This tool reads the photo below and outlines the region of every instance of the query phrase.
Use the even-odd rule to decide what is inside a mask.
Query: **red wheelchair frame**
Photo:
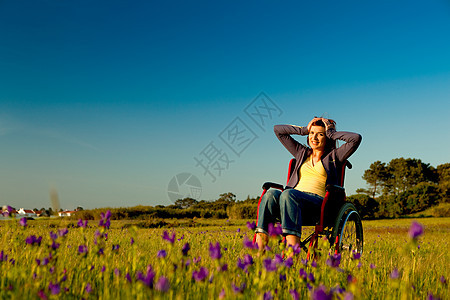
[[[314,257],[318,244],[319,238],[325,235],[334,248],[335,255],[344,249],[349,250],[355,250],[362,254],[363,238],[363,232],[361,219],[354,205],[346,201],[345,190],[343,186],[345,174],[345,168],[353,168],[347,160],[343,165],[341,172],[341,180],[340,185],[327,185],[326,189],[326,193],[322,203],[318,222],[314,224],[302,224],[302,226],[315,226],[314,232],[302,241],[301,240],[300,245],[307,253],[307,259]],[[262,198],[269,188],[275,188],[284,191],[283,185],[270,182],[263,183],[263,191],[258,203],[257,220],[259,216],[259,208]],[[287,183],[292,175],[296,161],[294,157],[289,164]],[[355,241],[348,241],[348,245],[342,245],[348,230],[353,231],[349,239]],[[256,241],[256,233],[253,239],[254,244]],[[349,224],[353,224],[351,228]]]

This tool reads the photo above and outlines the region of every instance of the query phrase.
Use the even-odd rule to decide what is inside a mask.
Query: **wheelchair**
[[[315,258],[319,240],[324,237],[329,241],[330,247],[337,254],[346,251],[359,253],[361,254],[363,250],[363,229],[360,215],[354,205],[346,200],[345,190],[343,186],[345,171],[346,168],[352,169],[350,162],[346,161],[343,165],[340,185],[326,185],[326,193],[321,206],[320,215],[306,222],[301,226],[314,226],[314,232],[300,242],[300,245],[307,254],[307,259]],[[284,191],[285,187],[280,184],[267,182],[262,185],[263,190],[258,205],[257,218],[258,220],[259,208],[261,199],[266,192],[271,188],[275,188]],[[294,157],[289,164],[287,183],[292,175],[296,161]],[[256,233],[253,240],[256,241]]]

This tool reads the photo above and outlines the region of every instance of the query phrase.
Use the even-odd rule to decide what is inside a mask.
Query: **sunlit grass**
[[[258,258],[256,250],[245,248],[243,242],[245,236],[251,239],[254,233],[246,227],[247,220],[196,220],[196,227],[186,221],[186,227],[180,222],[175,228],[141,229],[131,225],[129,221],[112,221],[109,229],[104,226],[98,226],[99,221],[89,221],[86,228],[79,227],[75,221],[55,220],[29,220],[24,228],[17,220],[0,222],[1,245],[0,249],[3,253],[0,257],[1,272],[0,293],[2,299],[36,299],[40,298],[109,299],[113,298],[132,299],[169,298],[177,299],[258,298],[292,299],[296,297],[320,299],[320,295],[343,299],[424,299],[431,296],[449,299],[450,294],[448,286],[450,258],[448,250],[450,239],[450,218],[429,218],[418,220],[425,232],[415,240],[409,237],[408,231],[413,220],[409,219],[370,221],[364,221],[364,252],[360,259],[349,253],[343,253],[338,266],[331,267],[325,241],[321,243],[322,255],[314,262],[305,262],[306,254],[302,252],[292,263],[281,260],[279,256],[284,247],[277,238],[270,239],[271,250]],[[220,259],[215,251],[211,258],[210,245],[220,244]],[[33,235],[37,238],[42,237],[41,243],[26,243],[27,238]],[[273,261],[274,271],[266,264]],[[67,233],[60,229],[68,228]]]

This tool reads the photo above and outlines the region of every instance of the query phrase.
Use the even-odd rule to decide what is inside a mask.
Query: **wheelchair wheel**
[[[334,228],[332,234],[331,241],[333,244],[337,242],[336,249],[338,252],[347,251],[355,251],[362,254],[363,248],[363,231],[362,224],[360,216],[355,207],[352,203],[345,203],[341,208],[337,216]],[[338,237],[338,240],[335,238]]]

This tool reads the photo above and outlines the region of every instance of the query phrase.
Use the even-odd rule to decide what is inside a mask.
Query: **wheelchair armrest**
[[[284,187],[283,185],[271,182],[265,182],[262,187],[264,190],[268,190],[269,188],[273,188],[278,189],[282,191],[284,191]]]
[[[336,185],[332,185],[330,184],[326,186],[326,191],[333,192],[345,192],[345,189],[343,187]]]

